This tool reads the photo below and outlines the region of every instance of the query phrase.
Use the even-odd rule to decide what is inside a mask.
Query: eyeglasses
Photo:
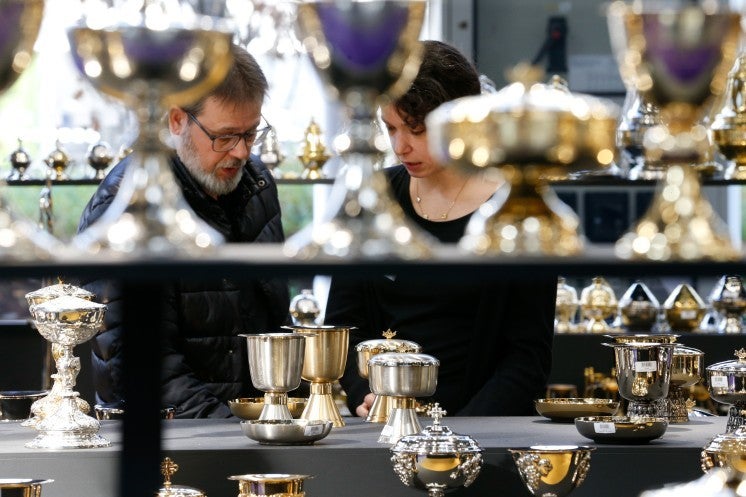
[[[257,140],[262,140],[273,127],[266,121],[263,115],[261,116],[266,126],[242,133],[219,135],[214,135],[208,131],[197,119],[193,114],[186,112],[187,116],[200,128],[211,141],[213,151],[218,152],[227,152],[234,149],[239,143],[242,138],[245,142],[247,149],[250,149],[253,143]]]

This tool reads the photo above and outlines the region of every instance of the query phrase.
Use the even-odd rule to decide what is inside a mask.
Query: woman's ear
[[[180,135],[184,130],[187,125],[187,120],[188,118],[185,111],[183,109],[174,106],[169,109],[168,114],[168,124],[169,130],[172,135]]]

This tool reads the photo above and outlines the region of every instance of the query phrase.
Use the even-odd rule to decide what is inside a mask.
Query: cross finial
[[[439,427],[441,418],[447,414],[447,412],[441,408],[437,402],[426,412],[433,420],[433,427]]]
[[[397,332],[396,331],[392,331],[390,328],[383,332],[382,331],[382,336],[383,336],[387,339],[391,339],[396,336]]]
[[[161,472],[164,476],[164,486],[168,488],[171,484],[171,477],[174,473],[178,471],[179,467],[173,460],[166,456],[161,465]]]

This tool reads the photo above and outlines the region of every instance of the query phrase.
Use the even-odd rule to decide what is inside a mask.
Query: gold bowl
[[[667,419],[655,417],[634,417],[598,416],[594,417],[580,417],[573,420],[579,433],[585,437],[593,440],[597,443],[624,444],[642,444],[661,437],[666,431],[668,424]]]
[[[229,400],[228,403],[231,413],[235,416],[244,420],[257,420],[261,414],[264,407],[264,397],[250,397],[248,398],[240,398]],[[287,403],[288,408],[293,418],[299,418],[303,411],[307,402],[307,398],[288,398]]]
[[[537,412],[541,415],[553,421],[564,422],[571,422],[576,418],[580,417],[599,416],[611,416],[619,409],[619,402],[612,399],[590,398],[548,398],[535,400],[535,407]]]

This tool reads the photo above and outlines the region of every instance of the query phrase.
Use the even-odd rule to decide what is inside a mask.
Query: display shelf
[[[423,491],[405,487],[393,473],[388,445],[376,443],[383,425],[367,423],[358,418],[345,418],[347,426],[333,429],[329,436],[312,446],[263,446],[245,437],[240,430],[239,420],[175,420],[162,422],[162,457],[171,457],[181,468],[173,477],[174,484],[193,486],[212,496],[229,496],[238,494],[237,482],[226,479],[231,475],[251,473],[294,473],[312,476],[303,487],[309,497],[334,496],[378,497],[382,495],[423,496]],[[483,449],[484,464],[481,473],[472,486],[452,493],[459,496],[528,495],[507,449],[538,445],[595,445],[587,480],[572,493],[572,497],[628,497],[638,495],[641,491],[673,482],[689,481],[702,476],[699,460],[700,451],[712,437],[725,431],[725,417],[698,418],[687,424],[670,425],[663,437],[643,445],[597,445],[579,434],[573,424],[555,423],[540,417],[463,418],[446,416],[442,421],[456,433],[472,436]],[[48,497],[115,496],[121,441],[121,421],[103,421],[101,434],[113,442],[111,447],[103,449],[56,451],[27,449],[22,445],[34,438],[34,431],[14,423],[0,424],[0,459],[4,475],[17,474],[37,478],[53,478],[55,482],[44,487],[43,496]],[[430,424],[429,419],[421,419],[423,426]]]
[[[93,178],[83,178],[81,179],[55,180],[51,180],[51,184],[54,186],[87,186],[89,185],[94,186],[99,184],[101,180]],[[26,179],[22,180],[5,180],[5,185],[12,187],[35,186],[44,186],[48,183],[46,179]]]

